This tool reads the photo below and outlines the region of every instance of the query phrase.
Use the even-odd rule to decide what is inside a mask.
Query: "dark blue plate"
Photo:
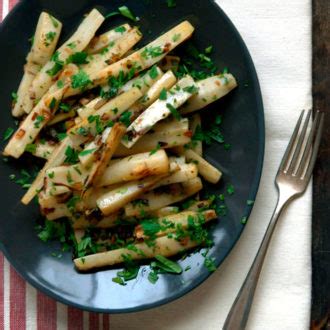
[[[28,40],[33,34],[40,11],[45,9],[65,23],[62,40],[70,35],[81,20],[84,14],[95,7],[101,10],[104,14],[115,10],[119,6],[125,4],[137,15],[141,18],[140,25],[144,34],[143,44],[149,41],[182,20],[187,19],[197,28],[192,40],[201,50],[210,45],[214,46],[213,58],[220,69],[227,67],[239,81],[239,88],[204,112],[204,120],[211,120],[215,113],[223,113],[223,131],[226,141],[233,146],[228,152],[219,143],[205,148],[207,160],[221,168],[224,174],[221,183],[215,186],[206,186],[207,193],[224,193],[228,184],[235,186],[235,193],[226,199],[228,210],[227,215],[221,218],[212,231],[215,245],[209,253],[209,257],[214,257],[217,265],[221,264],[238,239],[244,227],[240,219],[250,214],[251,206],[247,205],[247,200],[255,200],[262,168],[264,149],[264,118],[262,100],[257,77],[254,66],[244,42],[231,22],[214,1],[204,0],[179,0],[175,8],[168,8],[165,0],[126,1],[92,0],[26,0],[20,2],[0,26],[0,44],[2,48],[0,55],[1,88],[0,99],[1,108],[0,133],[4,132],[8,126],[13,126],[13,120],[10,113],[10,93],[16,90],[21,77],[24,60],[29,48]],[[148,267],[142,267],[137,280],[129,282],[125,287],[112,282],[112,278],[116,276],[117,269],[106,270],[90,274],[78,274],[73,267],[70,253],[65,253],[62,258],[54,258],[51,253],[59,249],[57,243],[45,244],[38,239],[34,231],[35,221],[39,213],[37,205],[33,203],[27,207],[20,204],[20,199],[24,192],[8,178],[11,173],[19,174],[20,169],[30,166],[28,156],[16,161],[0,162],[1,209],[0,224],[1,249],[14,267],[28,282],[48,295],[66,304],[91,311],[116,313],[142,310],[163,304],[182,296],[203,282],[210,274],[203,264],[204,258],[198,253],[193,254],[181,262],[183,268],[191,264],[191,270],[183,272],[181,276],[161,275],[155,286],[147,280]],[[124,21],[119,16],[106,20],[102,30],[115,26]],[[0,146],[3,151],[4,142]]]

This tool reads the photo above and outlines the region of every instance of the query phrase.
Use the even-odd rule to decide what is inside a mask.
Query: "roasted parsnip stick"
[[[198,174],[198,170],[196,165],[194,164],[185,164],[179,166],[179,170],[174,173],[171,175],[163,179],[156,184],[154,188],[158,188],[159,187],[177,183],[180,183],[196,178]]]
[[[13,116],[17,117],[30,112],[31,105],[26,103],[26,99],[29,100],[29,90],[35,77],[40,69],[51,57],[54,51],[60,35],[62,27],[62,23],[46,12],[42,12],[39,18],[33,40],[33,43],[30,51],[27,57],[27,62],[24,67],[24,74],[17,92],[17,98],[12,111]]]
[[[147,213],[151,211],[156,210],[161,208],[183,200],[195,194],[200,191],[203,187],[201,180],[198,177],[188,181],[181,184],[177,184],[172,186],[168,186],[173,190],[169,192],[162,192],[152,191],[148,193],[142,195],[138,198],[144,203],[130,203],[125,206],[125,214],[127,217],[139,215],[142,211]]]
[[[161,237],[156,239],[155,240],[154,245],[150,246],[145,243],[139,243],[134,245],[135,247],[134,251],[131,249],[124,248],[95,254],[80,258],[74,259],[75,266],[81,271],[87,271],[94,268],[101,267],[110,266],[124,262],[124,256],[130,255],[133,260],[137,260],[154,258],[157,255],[161,255],[166,257],[170,257],[182,252],[186,251],[201,244],[200,242],[195,242],[188,238],[183,241],[179,241],[174,238]]]
[[[112,128],[105,142],[99,151],[100,157],[97,162],[94,163],[88,176],[88,178],[85,184],[85,188],[95,184],[95,185],[99,184],[105,171],[108,164],[119,144],[122,138],[126,131],[126,126],[120,123],[116,123]]]
[[[122,157],[144,152],[151,151],[156,149],[160,147],[165,149],[174,147],[179,146],[183,146],[191,141],[190,135],[191,137],[190,131],[186,131],[184,132],[179,132],[175,135],[172,135],[171,132],[168,134],[161,132],[150,133],[145,135],[131,148],[127,148],[122,145],[119,146],[115,153],[115,157]]]
[[[95,54],[100,52],[104,49],[111,46],[112,43],[117,40],[124,36],[131,28],[132,27],[128,24],[123,24],[111,30],[93,38],[90,43],[86,49],[87,54]]]
[[[190,38],[195,28],[187,21],[184,21],[144,47],[134,53],[91,76],[90,79],[92,82],[87,88],[92,88],[96,86],[105,84],[109,77],[117,77],[122,71],[125,75],[133,68],[136,74],[152,66],[157,63],[171,51],[187,39]],[[72,88],[65,93],[66,97],[81,93],[80,90]],[[174,35],[181,35],[177,40],[173,41]]]
[[[208,210],[200,212],[190,211],[186,211],[172,215],[167,216],[153,221],[162,228],[156,234],[157,237],[165,236],[166,234],[176,232],[177,228],[184,229],[188,228],[191,225],[198,225],[200,226],[212,220],[217,218],[216,212],[213,210]],[[139,239],[144,238],[144,239],[149,237],[144,231],[143,224],[136,226],[135,231],[135,236]]]
[[[103,22],[105,18],[94,8],[82,22],[76,31],[69,40],[66,41],[57,51],[53,59],[46,63],[38,74],[33,82],[30,93],[32,99],[39,99],[45,94],[53,83],[53,79],[62,68],[57,65],[61,63],[65,64],[66,60],[74,53],[83,51],[94,36],[97,30]]]
[[[143,153],[130,156],[120,160],[111,161],[100,180],[99,181],[96,186],[106,186],[118,183],[127,181],[138,180],[148,176],[153,176],[160,175],[168,173],[169,169],[169,163],[168,158],[164,150],[159,150],[153,154],[147,153]]]
[[[211,103],[221,98],[226,95],[238,85],[233,75],[229,74],[222,74],[220,75],[211,77],[201,81],[197,82],[198,89],[198,93],[194,96],[181,108],[180,113],[183,114],[187,114],[201,109],[205,107]]]
[[[120,94],[124,92],[129,92],[133,88],[138,88],[143,96],[158,80],[162,78],[163,72],[156,66],[155,69],[148,70],[145,75],[141,75],[129,81],[117,91]],[[81,108],[77,111],[81,118],[86,118],[101,108],[105,104],[110,100],[105,99],[100,96],[94,99],[85,106]],[[136,103],[130,107],[130,109],[135,108],[135,104],[140,103],[137,100]],[[102,89],[106,90],[111,87],[107,85],[107,86]]]
[[[28,115],[14,135],[12,137],[4,150],[4,154],[11,156],[15,158],[19,158],[24,152],[26,147],[29,143],[33,143],[35,139],[41,130],[53,116],[57,109],[65,91],[66,90],[60,89],[49,95],[45,95],[40,101],[30,114]]]
[[[129,182],[114,190],[112,190],[100,197],[97,201],[97,205],[101,211],[104,215],[108,215],[117,211],[131,201],[137,198],[147,190],[149,190],[159,181],[164,177],[162,176],[157,176],[155,177],[150,177],[139,181],[135,181]]]
[[[86,64],[82,65],[81,69],[89,75],[99,71],[103,69],[109,65],[109,64],[114,63],[123,57],[130,49],[134,47],[134,45],[138,43],[142,37],[141,32],[137,28],[133,28],[122,36],[122,37],[118,39],[112,43],[111,47],[109,46],[100,53],[98,54],[94,54],[92,59]]]
[[[160,99],[155,102],[136,119],[129,127],[125,136],[128,139],[123,139],[122,144],[128,148],[130,148],[159,121],[168,117],[172,113],[175,117],[176,113],[173,112],[187,101],[191,97],[197,92],[196,86],[193,79],[189,76],[186,76],[179,81],[164,97],[164,99]]]
[[[70,148],[76,148],[74,142],[67,136],[62,142],[54,151],[44,166],[41,170],[29,189],[23,197],[21,202],[26,205],[32,200],[38,191],[42,188],[46,171],[51,168],[61,165],[65,161],[66,157],[66,151]]]
[[[188,149],[184,153],[188,162],[189,161],[195,162],[198,168],[198,171],[200,174],[205,180],[214,184],[218,182],[221,178],[222,174],[219,170],[209,163],[203,158],[198,155],[197,153],[192,150]]]

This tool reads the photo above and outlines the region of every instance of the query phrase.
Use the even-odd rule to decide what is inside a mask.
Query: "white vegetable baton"
[[[158,122],[166,118],[172,114],[176,119],[180,118],[177,109],[197,92],[197,87],[192,77],[186,76],[179,81],[170,91],[163,90],[164,94],[137,118],[129,127],[125,137],[122,142],[124,146],[130,148],[146,133]]]
[[[29,99],[29,90],[33,81],[39,70],[51,57],[53,53],[59,38],[62,26],[62,23],[57,20],[49,14],[42,12],[39,18],[35,33],[33,39],[33,43],[30,51],[27,57],[27,62],[24,68],[24,74],[17,92],[17,97],[12,112],[13,116],[18,117],[22,115],[26,112],[28,113],[31,107],[30,103],[25,101]]]
[[[129,24],[123,24],[111,30],[93,38],[87,48],[86,51],[88,54],[92,54],[99,53],[113,42],[122,37],[126,32],[132,28]]]
[[[171,51],[191,36],[195,28],[187,21],[184,21],[156,39],[144,47],[123,59],[109,66],[95,74],[93,74],[89,79],[93,82],[87,87],[91,89],[96,86],[106,84],[109,77],[118,77],[122,73],[126,74],[133,70],[137,73],[142,71],[152,66],[157,63]],[[66,92],[66,97],[79,94],[81,90],[72,88]],[[181,36],[177,39],[173,37],[179,35]]]
[[[129,255],[134,260],[148,259],[153,258],[157,255],[161,255],[166,257],[170,257],[199,245],[203,242],[195,242],[188,237],[181,241],[174,238],[165,237],[156,238],[152,246],[145,243],[139,243],[134,245],[134,249],[123,248],[119,249],[95,254],[84,257],[74,259],[75,266],[82,271],[87,271],[94,268],[115,265],[124,262],[124,257]]]
[[[9,155],[15,158],[19,158],[24,152],[27,145],[33,142],[41,130],[52,118],[57,109],[65,91],[65,89],[60,89],[49,95],[45,95],[39,102],[33,110],[26,118],[13,136],[7,145],[4,151],[4,155]]]
[[[226,95],[238,85],[233,75],[229,74],[222,74],[220,75],[214,76],[197,82],[198,93],[194,96],[184,105],[180,111],[181,114],[187,114],[199,110],[203,108]]]
[[[97,30],[103,22],[105,18],[94,8],[82,22],[76,31],[69,40],[68,40],[59,48],[50,61],[46,63],[34,80],[32,86],[30,93],[32,99],[39,99],[46,93],[53,83],[53,78],[61,69],[61,65],[64,65],[69,56],[77,52],[83,51],[94,36]]]

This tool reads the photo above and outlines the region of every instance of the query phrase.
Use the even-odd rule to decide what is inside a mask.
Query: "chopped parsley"
[[[146,48],[142,51],[141,56],[146,59],[154,58],[162,55],[163,53],[163,51],[161,47],[160,46],[157,46],[153,47],[144,47]]]
[[[119,11],[121,15],[129,19],[130,19],[135,22],[139,20],[138,19],[131,11],[127,6],[122,6],[118,8]]]
[[[54,63],[54,66],[50,69],[45,72],[52,77],[56,76],[58,72],[62,70],[64,65],[64,63],[63,61],[59,59],[59,53],[57,50],[53,55],[51,59]]]
[[[63,88],[64,87],[64,83],[63,80],[58,80],[57,83],[56,82],[58,88]]]
[[[125,125],[127,128],[130,125],[131,121],[131,117],[132,113],[128,111],[125,112],[120,116],[119,121]]]
[[[123,278],[122,278],[118,276],[113,278],[112,277],[112,281],[115,283],[119,284],[123,286],[127,285],[126,284]]]
[[[254,200],[247,200],[247,205],[250,206],[254,204]]]
[[[9,127],[8,127],[4,133],[3,136],[3,141],[6,141],[11,137],[15,130],[13,128]]]
[[[56,106],[56,102],[57,102],[56,98],[53,97],[49,105],[49,108],[52,110],[54,110]]]
[[[36,147],[37,148],[36,144],[32,144],[34,143],[30,144],[27,144],[25,148],[25,151],[28,152],[32,153],[33,155],[36,151]]]
[[[173,8],[177,6],[175,5],[177,5],[175,0],[166,0],[167,4],[168,9],[169,8]]]
[[[40,115],[38,115],[35,120],[34,123],[34,127],[36,128],[40,128],[41,123],[44,122],[45,118],[44,116]]]
[[[167,90],[164,88],[163,88],[160,93],[159,99],[162,100],[166,100],[167,98]]]
[[[45,34],[46,40],[47,40],[45,44],[48,47],[49,46],[51,42],[53,42],[56,36],[56,32],[53,32],[51,31]]]
[[[127,29],[123,26],[120,26],[114,29],[115,32],[123,34],[126,30]]]
[[[76,44],[74,42],[70,42],[72,43],[67,44],[67,48],[68,46],[71,50],[72,49],[76,48]]]
[[[94,148],[90,149],[84,150],[79,153],[79,157],[82,157],[90,154],[96,151],[96,148]]]
[[[148,73],[151,79],[156,79],[158,76],[159,75],[158,72],[157,66],[153,66],[149,71]]]
[[[65,103],[60,103],[59,107],[62,111],[66,113],[70,111],[70,105]]]
[[[53,171],[49,173],[48,172],[48,177],[51,179],[53,179],[55,175],[55,172]]]
[[[95,122],[95,128],[97,133],[100,134],[103,132],[103,127],[101,121],[100,115],[91,115],[87,118],[89,123],[91,123]]]
[[[87,60],[88,55],[87,53],[82,51],[83,52],[77,52],[70,55],[66,62],[67,64],[72,63],[79,65],[84,64],[90,63]]]
[[[17,103],[18,99],[18,94],[16,92],[12,92],[11,94],[12,100],[14,103]]]
[[[156,266],[168,273],[182,274],[182,269],[180,265],[177,263],[161,255],[156,255],[155,258],[158,262],[157,261]]]
[[[158,281],[159,277],[156,271],[152,270],[148,275],[148,279],[150,283],[154,284]]]
[[[49,17],[51,20],[54,27],[57,28],[59,25],[58,21],[52,16],[50,14]]]
[[[206,257],[205,257],[204,261],[204,265],[210,272],[214,272],[216,269],[215,260],[214,258]]]
[[[247,217],[245,216],[241,218],[241,222],[244,226],[247,222]]]
[[[84,90],[88,87],[87,86],[91,84],[92,82],[90,79],[90,78],[86,72],[80,69],[78,73],[72,76],[72,80],[71,84],[72,88],[76,89],[78,88],[82,90]]]
[[[182,89],[186,92],[191,93],[189,94],[194,94],[198,93],[198,87],[194,86],[196,85],[192,85],[190,86],[185,87]]]
[[[111,12],[105,16],[106,19],[117,15],[121,15],[135,22],[139,21],[139,18],[135,16],[127,6],[122,6],[118,8],[118,11]]]
[[[160,151],[161,146],[158,142],[157,145],[155,149],[151,150],[149,156],[150,154],[150,156],[155,154],[159,149]]]
[[[57,133],[56,137],[57,137],[59,141],[60,141],[64,140],[67,136],[67,134],[65,133]]]
[[[233,195],[235,191],[234,186],[232,184],[228,184],[226,189],[228,194],[231,195]]]
[[[173,42],[176,42],[180,40],[181,36],[180,32],[179,34],[175,34],[172,39]]]
[[[167,103],[166,106],[169,110],[173,116],[176,120],[180,120],[181,119],[181,115],[179,113],[176,108],[169,103]]]
[[[81,201],[81,200],[80,196],[75,195],[71,197],[66,204],[66,205],[71,213],[75,213],[74,212],[76,208],[76,204]]]
[[[79,161],[78,156],[78,152],[74,149],[72,147],[68,146],[65,152],[65,155],[66,157],[64,161],[65,164],[74,164],[78,162]]]
[[[27,189],[30,188],[31,184],[34,180],[37,175],[39,170],[35,169],[31,174],[25,170],[22,170],[20,171],[21,177],[15,181],[15,183],[21,185],[23,189]],[[13,177],[9,177],[13,180],[15,179],[15,175],[11,176]]]
[[[206,48],[205,49],[205,53],[208,54],[212,53],[213,49],[213,46],[211,45]]]

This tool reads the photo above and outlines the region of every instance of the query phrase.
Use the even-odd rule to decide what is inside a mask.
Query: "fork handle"
[[[257,284],[268,248],[268,247],[279,217],[289,198],[282,199],[280,194],[276,207],[269,224],[257,254],[242,286],[231,308],[222,330],[243,330],[246,326],[254,295]]]

